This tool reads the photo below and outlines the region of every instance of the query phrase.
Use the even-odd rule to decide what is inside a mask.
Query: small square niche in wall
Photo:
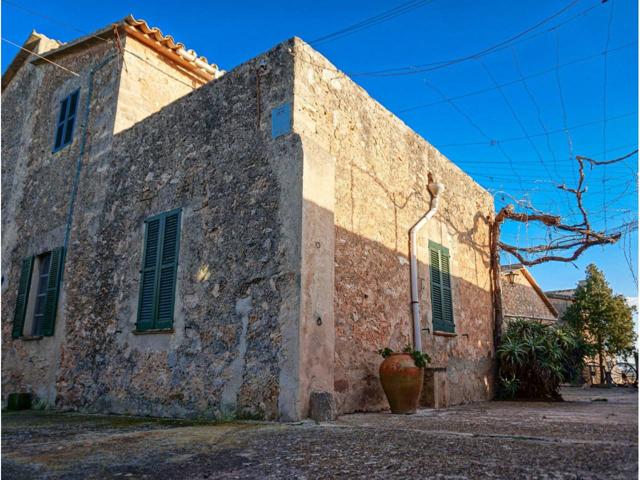
[[[285,103],[280,106],[273,109],[271,113],[272,127],[272,138],[274,139],[287,134],[291,131],[291,125],[292,121],[291,116],[291,103]]]

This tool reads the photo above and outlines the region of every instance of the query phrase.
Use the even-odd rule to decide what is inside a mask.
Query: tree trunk
[[[598,354],[599,360],[600,380],[600,384],[602,385],[606,383],[604,368],[603,363],[603,352],[602,348],[601,343],[602,342],[598,341]]]
[[[500,275],[500,261],[498,243],[500,236],[500,230],[501,222],[495,221],[491,224],[490,235],[490,265],[492,277],[494,314],[494,348],[498,348],[502,332],[503,320],[503,314]]]

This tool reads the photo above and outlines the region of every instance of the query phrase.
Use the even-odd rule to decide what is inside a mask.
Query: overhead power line
[[[99,40],[106,43],[111,43],[111,40],[95,34],[93,33],[89,33],[57,19],[28,8],[9,0],[4,0],[5,3],[21,10],[33,16],[42,18],[52,23],[57,24],[68,29]],[[125,49],[123,52],[132,56],[164,75],[192,89],[192,90],[196,88],[194,86],[161,69],[141,56]],[[39,57],[45,60],[58,66],[61,66],[43,57]]]
[[[528,142],[536,154],[539,160],[549,177],[553,177],[546,164],[542,156],[527,130],[517,114],[512,104],[504,92],[502,88],[498,87],[498,83],[493,75],[484,62],[480,62],[489,77],[498,90],[516,123],[517,123]],[[549,135],[545,129],[545,135]]]
[[[54,65],[59,68],[77,77],[81,75],[55,62],[51,61],[51,60],[40,55],[22,46],[3,37],[1,37],[2,41],[14,46],[35,56],[49,63]]]
[[[503,143],[516,141],[527,140],[527,136],[521,136],[517,137],[512,137],[501,139],[492,139],[488,142],[469,142],[442,144],[437,146],[438,148],[471,146],[484,145],[494,146]],[[601,124],[603,120],[597,120],[595,121],[587,122],[563,128],[551,130],[544,132],[531,134],[528,136],[534,138],[544,136],[548,134],[562,133],[568,130],[573,130],[589,126]],[[604,120],[606,122],[632,116],[637,116],[638,112],[631,112],[611,117]]]
[[[318,38],[309,43],[313,45],[317,45],[330,42],[346,36],[351,35],[365,29],[393,19],[399,16],[403,15],[434,1],[432,0],[412,0],[386,11],[341,29]]]
[[[582,0],[573,0],[556,12],[517,34],[507,39],[475,53],[450,60],[412,66],[397,67],[390,69],[364,72],[352,73],[351,76],[395,76],[412,75],[440,69],[471,60],[476,59],[505,47],[511,45],[517,40],[521,38],[545,24],[556,18],[580,2]]]
[[[454,102],[452,100],[448,100],[448,102],[452,108],[458,112],[462,116],[483,136],[489,140],[491,139],[478,124]],[[499,143],[498,145],[498,149],[508,162],[510,166],[512,171],[517,178],[523,188],[524,187],[521,182],[518,171],[515,168],[513,160],[503,148]],[[425,83],[438,93],[441,97],[446,98],[443,92],[435,86],[428,83],[425,78]]]
[[[512,55],[512,60],[516,70],[522,82],[523,89],[526,92],[536,111],[538,123],[545,134],[547,149],[552,156],[555,174],[558,174],[558,168],[557,157],[554,150],[551,145],[550,136],[546,125],[543,120],[541,108],[527,82],[524,78],[523,72],[522,72],[515,47],[512,47],[511,51]]]
[[[2,3],[7,4],[25,12],[33,16],[36,16],[65,27],[66,28],[85,35],[88,33],[76,27],[76,26],[70,23],[67,23],[60,20],[41,13],[24,6],[20,4],[16,3],[11,0],[3,0]],[[93,36],[102,40],[107,41],[107,40],[103,38],[96,35]]]
[[[604,65],[603,66],[603,124],[602,128],[603,142],[603,156],[606,156],[607,148],[607,139],[606,135],[607,123],[606,119],[607,117],[607,95],[608,73],[608,57],[607,50],[609,45],[611,34],[611,29],[614,12],[615,2],[612,2],[610,6],[610,13],[607,28],[607,33],[604,51],[605,51],[603,58]],[[603,187],[606,177],[606,164],[604,164],[603,171]],[[603,195],[603,205],[606,209],[606,190]],[[607,225],[606,210],[605,211],[605,230]]]
[[[505,166],[505,162],[494,160],[466,160],[456,160],[455,163],[459,165],[472,166],[495,165],[500,165]],[[631,143],[612,148],[608,148],[608,152],[613,152],[621,150],[629,150],[629,148],[637,148],[637,143]],[[562,168],[573,168],[576,164],[575,160],[571,159],[559,160],[559,163]],[[539,166],[539,163],[536,159],[535,161],[519,160],[518,165],[530,166],[527,168],[531,168],[535,166]]]
[[[449,97],[448,98],[452,100],[457,100],[493,91],[500,88],[521,83],[525,83],[526,80],[544,75],[555,71],[560,68],[572,65],[603,57],[604,51],[593,54],[560,64],[554,66],[528,75],[523,75],[518,78],[511,81],[501,83],[496,86],[492,86],[466,93]],[[397,110],[397,113],[404,113],[426,108],[448,102],[447,98],[426,103]],[[608,50],[609,53],[628,48],[632,46],[637,45],[637,41],[633,41]]]

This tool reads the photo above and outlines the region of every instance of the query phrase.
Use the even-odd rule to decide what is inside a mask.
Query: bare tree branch
[[[638,153],[638,149],[637,149],[621,157],[616,158],[616,159],[600,161],[595,160],[588,157],[580,156],[576,156],[577,161],[586,161],[593,165],[604,165],[616,163],[624,160]]]
[[[533,260],[528,260],[520,253],[523,249],[515,247],[499,242],[498,245],[501,249],[510,253],[518,259],[524,266],[532,266],[543,263],[552,261],[561,262],[574,262],[584,251],[593,246],[605,244],[614,244],[620,239],[621,234],[617,233],[606,238],[598,239],[594,239],[590,241],[580,241],[561,248],[566,249],[574,248],[579,245],[581,246],[575,249],[572,255],[568,256],[550,255],[539,257]]]
[[[499,211],[491,224],[490,236],[491,262],[493,273],[492,281],[494,294],[495,324],[494,333],[499,340],[502,326],[502,305],[500,279],[500,250],[510,253],[523,265],[532,266],[548,262],[573,262],[589,248],[599,245],[614,244],[621,238],[623,231],[610,230],[609,232],[593,230],[587,210],[583,202],[583,196],[588,190],[585,184],[585,161],[594,166],[619,162],[637,153],[637,150],[626,155],[612,160],[598,161],[582,156],[577,156],[579,178],[575,188],[559,184],[558,189],[573,195],[582,217],[582,222],[578,224],[565,224],[560,215],[555,215],[538,210],[530,204],[514,201],[520,208],[524,208],[534,213],[516,212],[514,204],[508,204]],[[509,244],[499,240],[502,226],[507,220],[526,224],[537,223],[547,227],[547,243],[526,247]]]

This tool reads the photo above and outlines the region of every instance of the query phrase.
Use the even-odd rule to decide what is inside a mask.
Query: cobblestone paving
[[[439,410],[424,410],[413,416],[395,416],[387,413],[347,415],[332,423],[318,425],[309,421],[292,424],[237,422],[220,424],[124,417],[34,412],[3,413],[2,432],[2,475],[8,479],[85,479],[98,478],[131,479],[250,479],[405,478],[464,479],[468,478],[619,479],[637,478],[638,465],[637,392],[626,389],[569,389],[563,391],[565,403],[489,402]]]

